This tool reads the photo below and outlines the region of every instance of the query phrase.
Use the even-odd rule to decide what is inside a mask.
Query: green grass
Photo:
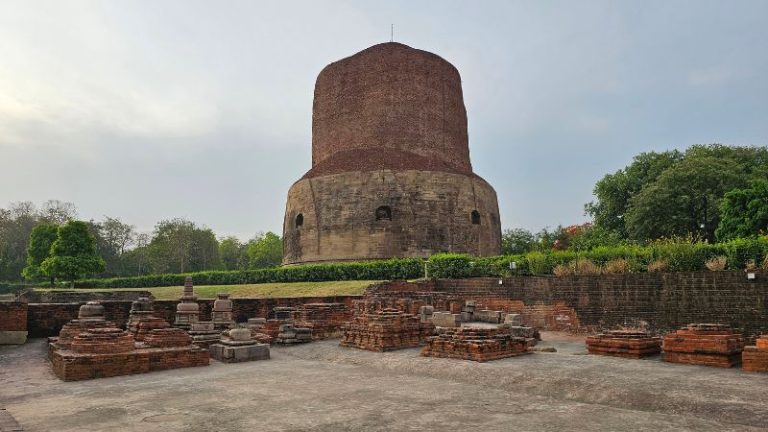
[[[369,285],[379,281],[329,281],[325,282],[266,283],[262,284],[227,285],[209,286],[195,286],[195,293],[200,298],[215,298],[217,293],[222,292],[230,293],[233,298],[258,298],[291,297],[335,296],[352,295],[362,295]],[[90,292],[97,291],[149,291],[157,300],[174,300],[180,297],[183,290],[183,286],[173,286],[169,287],[133,288],[74,289],[70,291]],[[45,291],[50,289],[39,289]]]

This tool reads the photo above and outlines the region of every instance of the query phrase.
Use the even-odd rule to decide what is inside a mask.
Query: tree
[[[219,245],[219,251],[223,268],[226,270],[245,270],[248,266],[248,258],[246,246],[241,243],[236,237],[230,236],[220,240]]]
[[[525,229],[520,228],[504,230],[501,240],[502,248],[502,254],[506,255],[517,254],[522,254],[534,250],[536,243],[536,238],[533,233]]]
[[[718,241],[724,241],[740,237],[751,237],[768,231],[768,180],[755,180],[749,188],[735,189],[726,193],[720,205],[720,222],[715,233]]]
[[[221,262],[219,254],[219,245],[214,233],[210,229],[197,227],[193,222],[182,219],[173,219],[159,222],[155,228],[154,235],[148,247],[153,273],[179,273],[217,269],[221,267]]]
[[[50,256],[43,261],[40,266],[43,272],[52,277],[70,281],[70,285],[74,287],[74,279],[103,271],[105,266],[103,259],[97,255],[94,237],[89,232],[88,224],[84,222],[71,220],[58,228],[57,237],[50,248]]]
[[[40,268],[43,261],[50,256],[51,247],[57,237],[58,229],[58,225],[51,223],[42,223],[34,227],[30,235],[26,261],[27,265],[23,270],[22,274],[26,280],[35,281],[43,279],[46,275]],[[51,278],[51,285],[53,285],[53,278]]]
[[[607,175],[597,182],[594,191],[597,200],[589,203],[585,207],[586,212],[592,216],[595,227],[617,233],[621,239],[644,241],[671,236],[699,236],[709,240],[714,239],[714,232],[720,221],[718,207],[725,194],[733,188],[744,188],[753,180],[768,177],[768,147],[745,147],[711,144],[692,146],[682,153],[677,151],[643,153],[635,157],[630,165],[615,173]]]
[[[247,252],[249,260],[249,268],[254,269],[278,266],[282,263],[283,249],[283,243],[281,237],[271,231],[264,234],[259,234],[247,244]]]
[[[593,192],[598,201],[588,203],[585,207],[586,213],[592,216],[594,225],[605,230],[615,232],[622,237],[627,237],[627,229],[625,223],[625,216],[628,210],[630,199],[648,185],[656,180],[664,171],[680,162],[684,156],[678,151],[674,150],[660,153],[654,152],[642,153],[634,157],[632,163],[623,169],[603,177],[596,185]]]
[[[719,223],[719,214],[717,210],[725,193],[735,188],[744,186],[747,180],[737,163],[731,160],[711,157],[689,158],[667,170],[654,182],[644,188],[630,200],[630,207],[626,215],[626,224],[629,237],[636,240],[658,239],[662,237],[683,236],[698,232],[704,239],[713,239],[715,229]]]

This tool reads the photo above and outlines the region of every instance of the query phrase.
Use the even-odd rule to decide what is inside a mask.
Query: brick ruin
[[[434,334],[434,325],[430,322],[422,322],[419,317],[394,308],[386,308],[373,312],[368,312],[357,315],[352,321],[345,324],[340,345],[344,347],[350,347],[381,352],[421,346],[426,342],[427,338]]]
[[[19,345],[25,343],[28,335],[27,326],[27,320],[28,308],[27,303],[11,300],[0,300],[0,345]]]
[[[188,276],[185,279],[183,293],[182,297],[176,307],[176,314],[174,324],[175,327],[189,329],[191,324],[198,321],[200,312],[198,303],[196,302],[197,298],[194,292],[192,278]]]
[[[586,337],[586,343],[589,354],[602,355],[637,359],[657,355],[661,352],[662,338],[653,336],[647,332],[636,330],[611,330],[592,336]]]
[[[691,324],[664,337],[663,341],[664,361],[676,363],[681,363],[729,368],[741,363],[741,355],[744,348],[744,340],[742,335],[728,325],[718,324],[698,324]]]
[[[49,347],[49,354],[54,374],[64,381],[80,380],[150,372],[160,370],[208,365],[209,361],[208,351],[192,344],[192,338],[181,329],[171,327],[166,321],[163,325],[147,317],[142,321],[134,322],[133,330],[142,336],[142,341],[137,341],[132,331],[120,329],[104,318],[104,308],[97,302],[90,302],[81,307],[78,318],[64,326],[58,338],[52,338]],[[150,331],[141,325],[146,323],[152,323]]]
[[[421,356],[469,360],[479,362],[484,362],[517,356],[529,353],[536,342],[534,338],[529,338],[513,335],[508,328],[488,328],[460,327],[446,330],[435,336],[429,338],[426,345],[421,352]]]
[[[756,339],[755,344],[756,345],[746,346],[742,354],[742,366],[743,370],[751,372],[768,372],[768,335],[762,335]]]

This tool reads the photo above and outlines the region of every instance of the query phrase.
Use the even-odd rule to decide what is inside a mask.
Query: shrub
[[[600,267],[590,260],[586,258],[579,258],[572,262],[571,266],[575,275],[596,275],[600,274]]]
[[[767,270],[768,270],[768,254],[766,254],[764,259],[762,263],[762,269]]]
[[[750,260],[755,260],[755,262],[761,262],[768,253],[768,240],[764,236],[759,238],[751,238],[737,239],[724,243],[725,247],[724,255],[726,255],[731,266],[735,268],[743,266]]]
[[[748,260],[746,264],[745,265],[745,270],[752,271],[756,270],[758,269],[757,262],[756,264],[755,260]]]
[[[705,261],[705,267],[711,271],[722,271],[726,269],[727,263],[727,258],[724,256],[718,256]]]
[[[606,262],[604,266],[602,267],[602,271],[607,274],[622,274],[631,272],[630,266],[629,262],[625,259],[619,258]]]
[[[547,257],[544,253],[538,252],[531,252],[526,256],[527,260],[528,267],[531,274],[536,275],[549,274],[552,268],[548,262]]]
[[[423,276],[423,260],[414,259],[398,259],[364,262],[317,264],[300,265],[244,271],[210,271],[182,274],[168,274],[102,279],[95,279],[76,281],[75,288],[113,288],[117,287],[134,288],[142,288],[160,286],[173,286],[182,285],[186,276],[191,276],[197,285],[223,285],[277,282],[306,282],[344,280],[372,280],[413,279]]]
[[[661,259],[659,260],[655,260],[649,263],[647,267],[647,271],[650,272],[663,272],[668,271],[669,267],[668,263],[665,259]]]
[[[567,265],[557,264],[553,269],[553,274],[558,277],[562,277],[569,276],[574,274],[574,271],[572,267]]]

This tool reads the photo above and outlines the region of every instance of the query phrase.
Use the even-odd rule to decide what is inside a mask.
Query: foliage
[[[27,281],[38,281],[43,279],[47,276],[42,272],[40,266],[44,260],[50,256],[51,247],[57,237],[58,231],[58,227],[56,224],[43,222],[34,227],[30,235],[29,243],[27,251],[27,266],[23,269],[22,274]]]
[[[768,232],[768,180],[755,180],[748,188],[732,190],[725,194],[720,206],[720,222],[715,233],[718,240],[722,241],[742,237],[749,237]]]
[[[684,152],[643,153],[635,157],[632,163],[620,171],[604,176],[596,185],[594,191],[597,200],[586,205],[585,209],[593,218],[595,226],[617,234],[622,238],[628,238],[640,241],[697,233],[706,239],[713,239],[720,220],[719,208],[725,194],[737,188],[744,188],[753,180],[764,179],[768,173],[768,147],[741,147],[713,144],[692,146]]]
[[[56,240],[51,245],[49,257],[42,261],[40,267],[43,273],[49,276],[73,282],[77,278],[102,271],[105,265],[103,260],[96,253],[95,241],[88,230],[88,225],[84,222],[71,220],[58,228]]]
[[[528,230],[519,228],[503,230],[501,241],[501,248],[502,254],[506,255],[519,254],[529,252],[535,249],[537,242],[537,237]]]
[[[768,237],[752,239],[741,239],[719,244],[710,244],[691,237],[658,240],[646,246],[632,245],[602,246],[584,252],[568,251],[530,252],[526,254],[491,257],[476,257],[458,254],[443,254],[433,255],[428,262],[428,276],[436,278],[458,278],[488,276],[499,277],[514,275],[545,275],[554,274],[556,267],[559,274],[595,274],[601,271],[605,273],[613,273],[671,271],[700,271],[706,269],[705,264],[708,260],[725,255],[730,269],[744,268],[748,261],[762,262],[768,252]],[[515,262],[517,268],[513,272],[509,268],[509,262]]]
[[[222,264],[223,270],[237,270],[247,268],[247,258],[246,247],[241,243],[237,237],[231,236],[219,240],[219,252]]]
[[[727,258],[724,256],[719,256],[708,259],[705,263],[705,266],[708,270],[713,271],[722,271],[726,269],[727,265]]]
[[[248,269],[254,269],[265,268],[277,266],[281,264],[283,253],[283,246],[282,239],[276,234],[272,232],[258,235],[247,244]]]
[[[174,219],[161,221],[156,225],[153,238],[147,247],[153,271],[159,273],[179,273],[199,271],[210,269],[218,269],[221,265],[218,242],[213,231],[208,228],[200,228],[193,222],[183,219],[178,218]]]
[[[181,274],[162,274],[137,277],[128,277],[82,280],[75,283],[75,287],[86,288],[139,288],[183,285],[185,276],[191,276],[195,284],[208,285],[254,284],[272,282],[305,282],[355,280],[415,279],[423,275],[422,260],[409,258],[362,262],[298,265],[242,271],[209,271]]]

